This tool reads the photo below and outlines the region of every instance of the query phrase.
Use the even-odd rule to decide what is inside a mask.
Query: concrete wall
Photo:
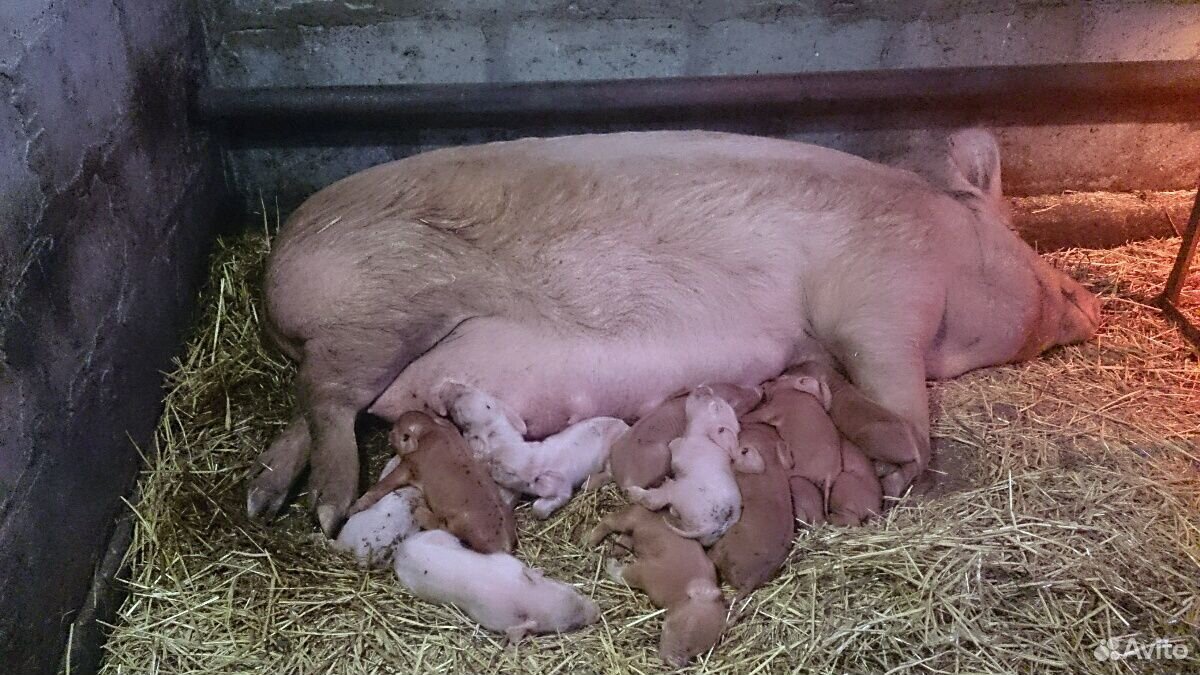
[[[167,369],[194,295],[212,233],[216,161],[208,144],[186,125],[187,90],[198,74],[201,39],[189,3],[157,0],[74,1],[12,0],[0,4],[0,672],[47,673],[56,670],[70,624],[82,615],[92,618],[112,605],[111,583],[103,572],[88,604],[97,561],[101,559],[139,467],[135,442],[147,449],[161,404],[160,371]],[[75,672],[85,672],[96,659],[98,624],[84,619],[76,625]]]
[[[957,0],[818,0],[814,2],[685,0],[520,0],[363,0],[359,2],[236,0],[203,0],[210,59],[209,78],[217,85],[242,86],[512,81],[764,73],[792,71],[1200,58],[1200,3],[1167,1]],[[1001,129],[1008,192],[1027,195],[1072,190],[1176,189],[1191,185],[1200,167],[1200,129],[1186,124],[1110,124]],[[363,167],[431,147],[546,132],[540,128],[516,131],[480,130],[452,133],[398,129],[395,138],[371,147],[246,148],[227,153],[227,170],[249,199],[281,197],[287,205],[336,178]],[[723,128],[812,140],[875,158],[894,156],[906,146],[904,134],[814,130],[795,120],[749,120]]]

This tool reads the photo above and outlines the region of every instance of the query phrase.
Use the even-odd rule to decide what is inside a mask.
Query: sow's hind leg
[[[332,537],[357,493],[359,462],[354,426],[356,418],[412,358],[414,350],[397,348],[400,343],[415,344],[398,338],[397,332],[386,328],[342,324],[334,329],[327,324],[322,334],[303,343],[297,382],[299,414],[280,434],[258,460],[262,470],[252,481],[248,492],[247,505],[250,516],[272,517],[282,506],[288,491],[306,466],[310,467],[309,478],[310,503],[314,506],[322,529]]]
[[[274,515],[295,478],[308,466],[310,495],[323,531],[333,536],[357,492],[358,454],[354,428],[357,415],[379,396],[408,364],[445,337],[456,324],[473,315],[486,297],[479,277],[490,278],[491,260],[454,235],[421,224],[391,219],[345,221],[335,228],[347,199],[345,186],[320,198],[313,197],[292,216],[269,261],[264,286],[271,332],[289,354],[300,361],[296,382],[298,411],[303,420],[292,423],[262,457],[263,471],[252,482],[247,502],[251,515]],[[380,192],[369,184],[360,196],[365,199]]]
[[[292,485],[309,462],[311,438],[307,420],[303,414],[296,414],[259,457],[255,463],[256,472],[251,477],[251,484],[247,493],[247,511],[250,518],[272,517],[280,511]]]

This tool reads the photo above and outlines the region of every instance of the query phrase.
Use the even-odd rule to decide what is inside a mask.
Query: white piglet
[[[667,524],[680,535],[695,539],[705,546],[711,545],[730,527],[739,520],[741,512],[741,495],[734,475],[732,460],[738,451],[737,437],[740,430],[735,411],[708,386],[700,386],[691,392],[685,401],[687,423],[684,435],[670,443],[672,476],[656,488],[646,489],[636,486],[628,487],[627,493],[631,500],[653,511],[670,506],[670,513],[679,520],[678,526],[667,519]]]
[[[395,543],[419,530],[413,514],[426,507],[420,489],[410,486],[389,493],[367,509],[351,516],[342,528],[334,544],[335,549],[354,554],[360,565],[367,567],[380,567],[386,565],[391,559]],[[390,473],[400,460],[394,456],[385,466],[381,478]]]
[[[591,476],[605,470],[612,444],[630,427],[623,420],[610,417],[597,417],[579,422],[541,441],[526,441],[516,423],[520,421],[503,403],[479,389],[456,382],[446,382],[441,386],[439,397],[478,457],[485,457],[490,462],[492,477],[504,487],[538,497],[533,506],[533,513],[540,518],[546,518],[570,500],[575,489]]]
[[[505,404],[489,394],[475,387],[447,379],[436,388],[436,396],[448,415],[458,426],[477,459],[488,459],[496,452],[506,447],[524,445],[526,427],[522,419]]]
[[[430,602],[454,605],[489,631],[504,633],[510,643],[518,642],[527,634],[556,633],[572,631],[594,623],[599,617],[598,606],[570,585],[544,577],[540,570],[527,567],[513,556],[503,553],[482,554],[466,548],[453,535],[441,530],[430,530],[413,535],[397,545],[394,560],[394,570],[400,582],[416,596]]]

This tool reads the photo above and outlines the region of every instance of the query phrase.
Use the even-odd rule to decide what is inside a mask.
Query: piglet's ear
[[[823,408],[828,411],[831,404],[831,393],[829,387],[823,379],[807,376],[796,376],[790,379],[792,387],[799,391],[805,392],[813,396],[821,403]]]
[[[832,399],[831,391],[826,381],[822,379],[818,381],[820,393],[818,397],[827,412],[831,409]]]
[[[765,470],[765,462],[758,450],[749,446],[741,446],[737,452],[737,456],[734,460],[734,467],[738,472],[746,474],[762,474]]]
[[[731,456],[735,453],[737,445],[737,434],[727,426],[721,425],[714,428],[709,435],[710,440],[726,451]]]
[[[520,415],[518,415],[514,409],[502,401],[496,398],[496,402],[507,421],[520,435],[524,436],[527,432],[527,427],[525,422]]]
[[[438,416],[446,416],[449,407],[459,398],[467,393],[468,387],[463,383],[446,377],[432,388],[429,403],[430,407]]]
[[[682,438],[676,438],[668,443],[668,447],[669,451],[673,453],[677,451],[680,446],[682,442]]]
[[[775,444],[774,449],[781,465],[786,469],[791,469],[794,465],[794,459],[786,442],[780,441]]]

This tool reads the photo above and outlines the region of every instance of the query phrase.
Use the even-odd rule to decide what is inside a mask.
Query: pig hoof
[[[848,514],[835,513],[831,513],[828,518],[828,522],[835,527],[852,527],[861,525],[861,521],[857,519],[853,516]]]
[[[625,568],[624,564],[615,559],[609,558],[606,563],[605,568],[606,575],[614,582],[620,584],[625,584],[623,573]]]
[[[649,508],[649,506],[646,502],[648,494],[648,490],[632,484],[626,491],[627,496],[630,501],[635,504],[640,504]]]
[[[906,477],[902,471],[897,471],[887,475],[881,479],[881,486],[886,497],[898,498],[904,495],[910,484],[910,480]]]
[[[332,539],[336,537],[338,531],[344,519],[343,516],[344,510],[337,507],[331,504],[324,504],[317,507],[316,511],[318,521],[322,530],[328,538]]]
[[[287,493],[274,491],[262,487],[254,486],[249,489],[247,495],[247,514],[252,519],[269,520],[276,516],[281,509]]]
[[[542,498],[535,501],[532,508],[534,515],[539,519],[543,520],[548,518],[560,508],[567,503],[570,497],[564,498],[560,497]]]

